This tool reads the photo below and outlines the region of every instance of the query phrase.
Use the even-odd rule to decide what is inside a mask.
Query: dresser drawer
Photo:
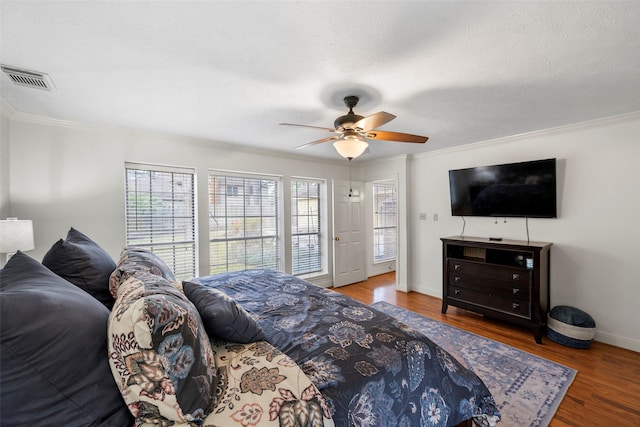
[[[453,286],[504,297],[514,298],[525,301],[530,301],[530,285],[526,283],[521,283],[515,280],[511,283],[507,283],[500,281],[496,281],[486,278],[465,274],[451,273],[449,276],[449,285]]]
[[[499,282],[507,284],[519,284],[529,286],[532,282],[532,271],[522,268],[490,264],[478,263],[455,259],[447,259],[449,275],[468,278],[472,278],[479,281],[489,280],[493,282]]]
[[[451,300],[457,300],[498,311],[507,313],[526,318],[530,318],[530,303],[516,298],[509,298],[503,296],[455,286],[449,286],[447,297]]]

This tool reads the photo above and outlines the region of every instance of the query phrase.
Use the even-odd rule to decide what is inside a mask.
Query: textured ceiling
[[[354,93],[363,97],[355,112],[364,116],[383,110],[398,116],[380,129],[430,136],[426,145],[373,141],[363,160],[444,148],[600,118],[640,111],[640,1],[463,2],[459,1],[284,1],[112,1],[1,1],[1,64],[49,73],[57,89],[50,92],[16,86],[3,73],[0,88],[2,98],[19,113],[36,114],[63,120],[112,124],[203,138],[207,140],[291,152],[295,146],[330,135],[317,130],[277,126],[280,121],[332,128],[335,117],[347,113],[341,98]],[[337,158],[330,142],[295,152],[310,156]]]

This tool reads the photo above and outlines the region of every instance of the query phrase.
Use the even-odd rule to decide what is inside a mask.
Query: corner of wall
[[[0,110],[0,218],[5,218],[10,215],[10,179],[9,156],[10,134],[10,120],[3,106]]]

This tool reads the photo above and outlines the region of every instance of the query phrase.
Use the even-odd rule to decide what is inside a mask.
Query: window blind
[[[197,260],[195,217],[194,177],[194,169],[175,168],[127,163],[125,167],[126,173],[125,188],[126,198],[126,247],[137,247],[149,250],[160,257],[173,271],[177,278],[182,279],[196,276]]]
[[[389,185],[373,184],[374,231],[374,262],[388,261],[396,259],[397,235],[397,208],[396,191],[395,187]]]
[[[279,244],[278,240],[279,230],[279,178],[262,176],[246,176],[212,172],[209,176],[209,208],[210,268],[211,274],[255,268],[266,268],[279,269]]]
[[[300,275],[322,271],[321,228],[321,181],[292,179],[291,184],[291,216],[292,252],[292,275]]]

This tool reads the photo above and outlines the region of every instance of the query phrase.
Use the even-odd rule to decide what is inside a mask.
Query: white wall
[[[440,238],[462,233],[462,218],[450,216],[448,170],[476,166],[550,158],[558,158],[558,219],[529,219],[530,240],[551,242],[551,304],[575,306],[589,313],[597,323],[597,340],[640,351],[640,286],[637,268],[640,252],[640,170],[638,163],[640,156],[640,113],[468,146],[464,148],[426,154],[414,158],[412,166],[412,198],[410,263],[411,290],[442,297],[442,251]],[[513,218],[504,223],[502,219],[466,217],[465,236],[498,237],[527,240],[525,219]],[[419,212],[427,213],[427,221],[419,221]],[[433,221],[433,213],[438,213],[439,221]]]
[[[462,220],[449,214],[448,169],[556,157],[559,161],[559,219],[529,219],[530,240],[554,242],[551,252],[551,296],[553,305],[568,304],[585,310],[596,319],[598,340],[640,351],[640,333],[637,329],[640,294],[635,266],[635,247],[640,238],[637,221],[640,216],[640,170],[637,166],[640,155],[640,114],[605,120],[422,155],[412,159],[404,157],[369,163],[356,163],[354,173],[360,180],[397,179],[400,217],[397,275],[400,290],[410,289],[440,297],[442,276],[440,237],[461,234]],[[320,162],[265,153],[247,152],[229,146],[196,139],[106,126],[82,125],[16,114],[7,119],[3,112],[0,145],[0,200],[7,215],[34,220],[36,249],[28,253],[38,260],[72,225],[95,239],[116,259],[124,245],[124,161],[195,167],[199,183],[206,183],[207,169],[216,168],[285,175],[285,187],[289,176],[347,180],[349,176],[348,164],[338,159],[334,162]],[[465,235],[527,239],[523,219],[508,219],[506,224],[487,218],[467,218]],[[201,184],[198,188],[199,240],[207,239],[207,188]],[[201,274],[206,274],[208,252],[204,250],[200,253]],[[419,221],[419,212],[427,213],[427,221]],[[433,221],[433,213],[438,213],[439,221]]]
[[[11,215],[33,220],[36,248],[28,254],[40,260],[54,242],[64,237],[71,225],[99,242],[116,260],[125,244],[124,201],[124,162],[136,162],[196,168],[199,240],[205,243],[208,239],[208,216],[207,173],[209,168],[281,175],[286,191],[291,176],[327,179],[330,186],[332,179],[348,179],[349,171],[347,161],[325,162],[310,161],[295,157],[285,157],[267,153],[241,151],[230,146],[196,139],[115,127],[68,123],[17,114],[11,117],[10,136],[10,187]],[[208,245],[200,244],[200,275],[208,274]],[[290,226],[289,217],[290,207],[284,205],[285,231]],[[332,270],[330,265],[329,275],[314,281],[326,284]],[[332,258],[332,249],[330,245],[328,259]],[[332,226],[329,218],[328,229]]]

